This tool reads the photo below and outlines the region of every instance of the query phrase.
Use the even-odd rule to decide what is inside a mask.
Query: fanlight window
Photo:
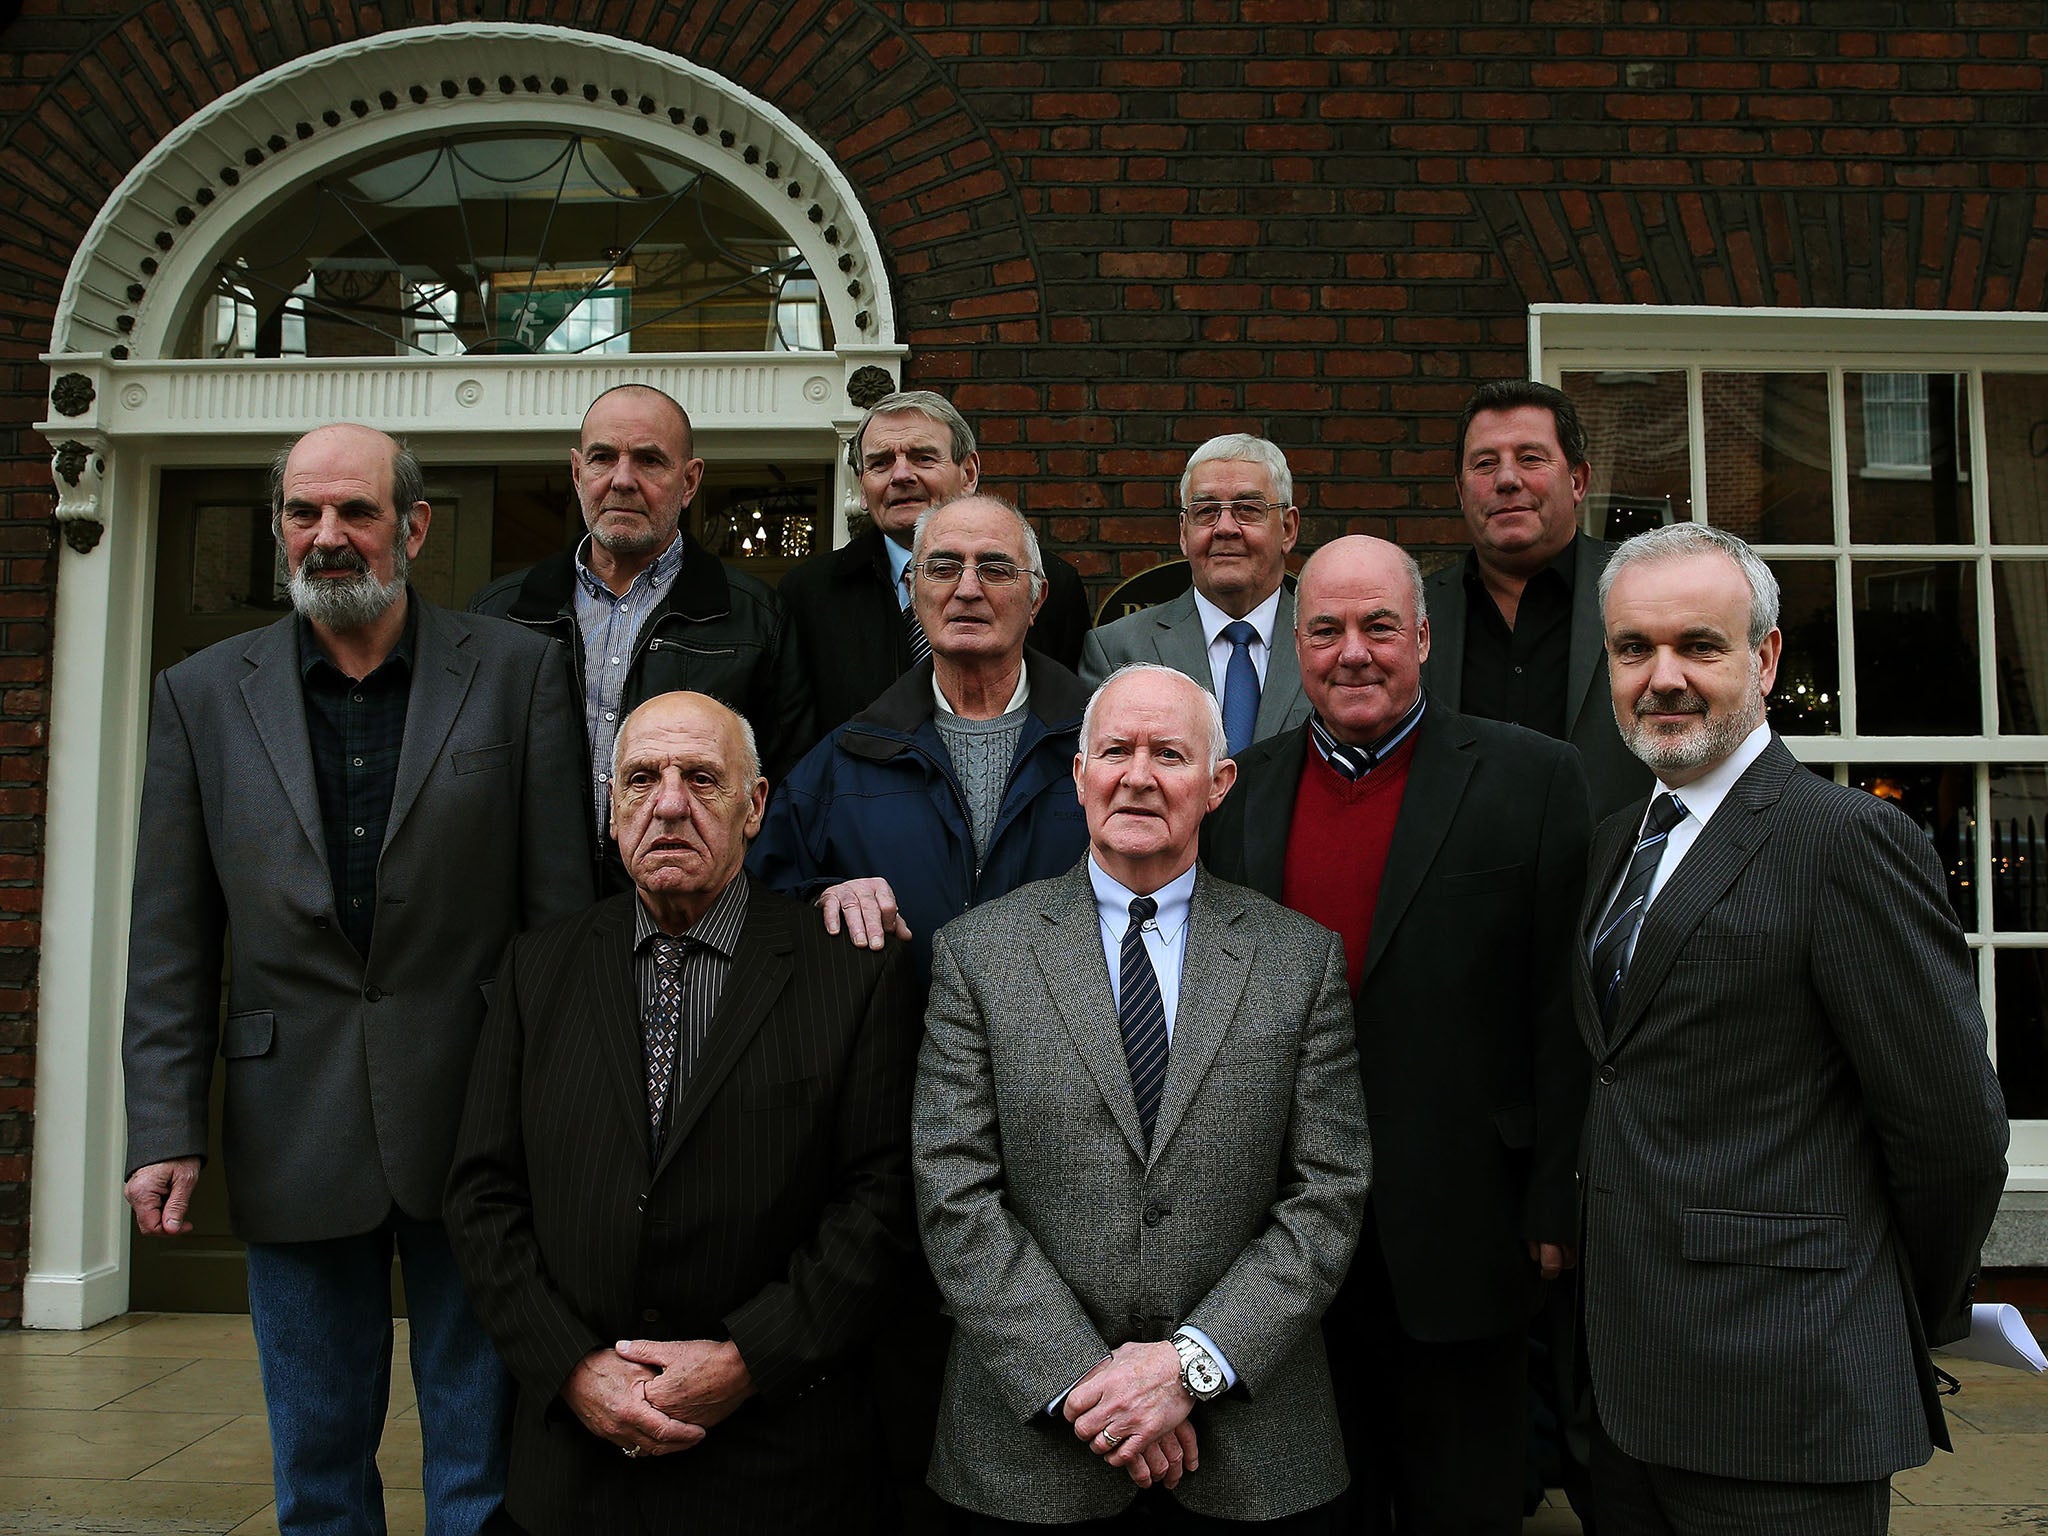
[[[789,239],[731,187],[696,167],[609,137],[522,131],[410,143],[307,185],[248,230],[216,265],[211,296],[199,306],[180,352],[191,357],[300,357],[800,351],[830,350],[834,342],[816,278]]]

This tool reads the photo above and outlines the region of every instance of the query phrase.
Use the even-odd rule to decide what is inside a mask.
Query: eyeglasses
[[[1264,524],[1270,514],[1284,509],[1285,504],[1268,502],[1257,498],[1242,498],[1233,500],[1203,500],[1190,503],[1184,514],[1196,527],[1213,528],[1227,510],[1240,527],[1256,527]]]
[[[1025,573],[1024,568],[1012,561],[1001,559],[988,559],[970,563],[952,556],[931,556],[918,563],[916,567],[932,584],[944,586],[957,583],[971,566],[979,583],[985,586],[1004,586],[1016,581]]]

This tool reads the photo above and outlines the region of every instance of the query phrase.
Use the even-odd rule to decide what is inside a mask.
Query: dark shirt
[[[386,831],[406,721],[418,624],[418,605],[409,599],[406,624],[390,655],[365,679],[350,679],[323,654],[308,622],[301,616],[298,625],[299,654],[306,719],[335,906],[343,931],[363,957],[369,954],[375,917],[377,870]]]
[[[1574,542],[1530,578],[1525,585],[1511,630],[1481,577],[1475,553],[1466,553],[1463,576],[1468,599],[1460,710],[1469,715],[1518,724],[1557,740],[1566,739],[1573,579],[1577,550]]]
[[[664,1102],[662,1141],[674,1120],[674,1102],[701,1052],[728,978],[747,910],[748,880],[744,873],[736,874],[708,909],[680,937],[686,947],[679,973],[682,1016],[677,1022],[679,1038]],[[658,981],[654,939],[663,932],[643,900],[635,902],[634,972],[643,1039],[654,1018]],[[650,1149],[657,1161],[661,1143],[658,1139]]]

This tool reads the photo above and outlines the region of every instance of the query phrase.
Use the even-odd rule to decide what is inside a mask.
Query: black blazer
[[[631,962],[634,893],[522,936],[507,952],[479,1049],[447,1194],[448,1230],[476,1308],[517,1380],[507,1510],[536,1536],[582,1536],[609,1529],[827,1531],[857,1528],[877,1502],[878,1424],[864,1375],[850,1364],[886,1318],[916,1252],[907,1163],[909,1099],[919,1031],[902,947],[874,954],[827,935],[809,910],[757,884],[704,1053],[672,1108],[669,1139],[650,1173],[641,1036]],[[635,1462],[587,1432],[557,1394],[582,1356],[625,1338],[729,1338],[738,1345],[758,1392],[693,1450]]]
[[[1572,1242],[1577,1224],[1573,1174],[1589,1064],[1571,1021],[1569,945],[1581,894],[1589,827],[1583,772],[1571,748],[1519,727],[1466,718],[1433,700],[1423,718],[1377,902],[1355,1014],[1376,1175],[1370,1203],[1404,1330],[1417,1339],[1451,1342],[1520,1332],[1540,1283],[1526,1241]],[[1257,744],[1240,757],[1238,782],[1204,830],[1205,862],[1213,873],[1279,899],[1296,792],[1309,743],[1307,726]]]
[[[1588,975],[1587,939],[1631,855],[1646,807],[1642,801],[1603,822],[1594,845],[1583,918],[1573,946],[1578,1022],[1599,1063],[1585,1130],[1583,1294],[1586,1351],[1603,1429],[1639,1459],[1725,1477],[1788,1482],[1868,1481],[1923,1462],[1948,1439],[1926,1346],[1964,1333],[1970,1277],[2003,1188],[2007,1129],[2002,1094],[1988,1057],[1973,960],[1946,897],[1936,855],[1919,827],[1884,801],[1807,771],[1776,738],[1729,792],[1646,911],[1620,998],[1603,1024]]]
[[[1575,536],[1566,707],[1567,739],[1582,755],[1594,821],[1649,793],[1653,781],[1649,770],[1622,742],[1613,714],[1604,649],[1604,630],[1598,594],[1599,577],[1617,545],[1581,534]],[[1432,697],[1455,709],[1461,707],[1465,639],[1469,602],[1463,578],[1463,557],[1427,577],[1424,590],[1431,631],[1431,652],[1423,666],[1423,680]]]
[[[908,634],[891,583],[882,534],[872,526],[843,547],[812,555],[785,574],[778,588],[813,695],[816,723],[810,741],[820,740],[876,701],[912,664]],[[1076,672],[1091,616],[1080,575],[1063,559],[1048,551],[1043,553],[1048,588],[1045,602],[1030,631],[1030,646]]]

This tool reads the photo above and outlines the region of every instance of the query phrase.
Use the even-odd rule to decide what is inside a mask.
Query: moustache
[[[327,571],[344,571],[368,575],[369,569],[366,560],[352,548],[325,550],[316,547],[308,550],[301,563],[301,571],[309,575]]]
[[[1650,714],[1690,713],[1704,715],[1709,712],[1707,701],[1700,695],[1688,688],[1663,694],[1645,692],[1636,702],[1634,713],[1638,718]]]

